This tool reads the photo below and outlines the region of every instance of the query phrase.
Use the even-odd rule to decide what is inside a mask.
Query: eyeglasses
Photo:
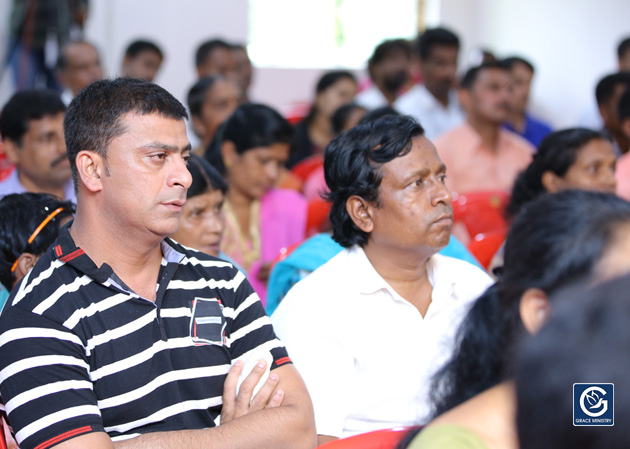
[[[66,209],[62,207],[59,207],[47,216],[39,225],[31,235],[28,240],[28,244],[31,244],[37,236],[52,219],[60,213]],[[19,257],[14,263],[11,268],[11,272],[14,272],[17,267],[19,261]]]

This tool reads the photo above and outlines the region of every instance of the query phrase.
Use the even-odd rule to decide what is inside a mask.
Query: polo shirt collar
[[[349,276],[353,277],[360,294],[370,295],[380,290],[387,290],[393,298],[404,300],[382,277],[375,269],[362,248],[355,245],[348,250],[349,256],[348,264]],[[442,256],[438,255],[434,255],[429,258],[427,262],[427,273],[429,281],[433,287],[432,298],[433,307],[438,306],[448,298],[457,298],[455,286],[456,284],[456,273],[449,272],[443,264]]]
[[[80,247],[77,247],[69,232],[73,220],[62,227],[58,236],[57,243],[53,245],[52,249],[55,258],[66,263],[100,283],[104,283],[113,278],[115,278],[113,270],[109,265],[105,263],[99,268]],[[180,263],[186,256],[177,249],[175,243],[168,238],[161,241],[162,255],[162,265],[169,263]]]

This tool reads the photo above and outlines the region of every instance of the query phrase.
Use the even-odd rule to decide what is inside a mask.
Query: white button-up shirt
[[[440,103],[426,88],[423,84],[416,84],[407,92],[405,96],[398,98],[394,104],[396,110],[405,115],[410,115],[420,122],[425,131],[425,136],[432,141],[437,137],[461,124],[465,120],[465,115],[459,104],[456,91],[452,89],[449,93],[449,101],[447,107]]]
[[[430,378],[445,362],[452,353],[454,334],[471,304],[493,282],[486,273],[467,262],[440,255],[431,256],[428,265],[428,275],[433,288],[431,302],[424,318],[413,305],[403,298],[378,274],[361,248],[356,246],[340,253],[291,289],[272,317],[275,331],[285,343],[295,365],[305,381],[313,401],[318,434],[343,437],[399,425],[411,425],[425,423],[429,409],[428,397]]]

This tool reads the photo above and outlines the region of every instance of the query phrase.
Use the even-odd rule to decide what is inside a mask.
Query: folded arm
[[[250,407],[248,399],[244,402],[234,395],[233,409],[225,411],[232,415],[218,427],[194,430],[185,430],[149,433],[138,437],[113,443],[105,433],[101,432],[81,436],[68,440],[57,446],[60,449],[82,449],[86,447],[93,449],[131,449],[150,448],[154,449],[197,448],[211,449],[218,448],[232,449],[247,448],[312,448],[316,446],[315,426],[311,401],[301,377],[292,365],[284,365],[272,371],[276,379],[271,376],[266,385],[257,396],[270,397],[265,405],[256,403],[256,396]],[[251,391],[244,381],[238,397],[251,397]],[[226,379],[226,390],[223,398],[229,398],[235,385]],[[277,388],[269,390],[267,386],[272,385],[277,382]],[[243,407],[250,409],[243,414]],[[278,400],[283,402],[277,407]]]

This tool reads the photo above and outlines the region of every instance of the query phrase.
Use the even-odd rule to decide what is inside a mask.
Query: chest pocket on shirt
[[[217,345],[225,345],[225,340],[226,319],[223,314],[223,307],[219,299],[213,298],[208,299],[204,298],[195,298],[192,305],[192,311],[190,325],[190,335],[196,345],[204,345],[208,344]]]

